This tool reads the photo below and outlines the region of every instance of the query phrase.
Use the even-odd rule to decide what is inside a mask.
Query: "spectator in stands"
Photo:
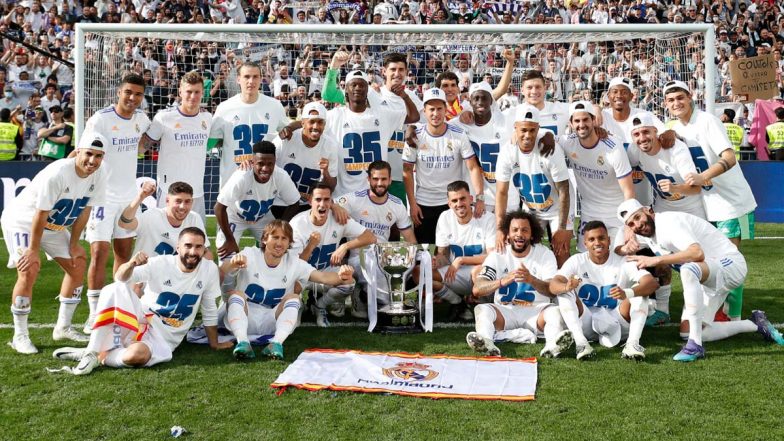
[[[41,158],[45,160],[61,159],[71,152],[69,152],[73,135],[73,129],[63,118],[63,110],[59,105],[55,105],[50,108],[51,120],[47,127],[38,129],[37,137],[40,140],[38,153]]]
[[[0,109],[0,161],[8,161],[18,159],[19,152],[21,151],[23,143],[23,139],[18,125],[13,123],[12,119],[19,110],[19,106],[12,111],[7,108]]]

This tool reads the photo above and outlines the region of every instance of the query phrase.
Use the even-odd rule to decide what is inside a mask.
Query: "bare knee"
[[[125,350],[122,358],[122,362],[127,365],[133,367],[143,367],[151,358],[151,352],[148,346],[143,343],[134,343]]]
[[[108,242],[94,242],[90,245],[91,261],[91,266],[99,266],[104,265],[108,261],[109,253],[109,246]]]

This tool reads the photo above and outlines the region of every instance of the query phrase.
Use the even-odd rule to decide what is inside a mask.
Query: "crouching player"
[[[602,221],[590,221],[584,225],[583,240],[587,251],[570,257],[549,284],[551,293],[558,296],[558,304],[567,327],[572,332],[577,349],[577,359],[581,360],[593,357],[594,351],[588,341],[588,337],[597,338],[602,346],[613,347],[626,337],[627,341],[622,353],[622,358],[640,360],[645,358],[644,349],[639,343],[648,313],[648,297],[659,287],[656,279],[646,271],[638,269],[635,265],[610,250],[610,239],[607,228]]]
[[[217,335],[217,310],[216,301],[220,293],[219,273],[216,264],[203,258],[205,251],[205,235],[199,228],[189,227],[182,230],[179,236],[176,255],[163,255],[150,258],[143,252],[136,253],[131,260],[119,267],[114,277],[118,281],[103,288],[98,301],[98,312],[87,348],[62,348],[54,351],[53,356],[58,359],[80,361],[70,372],[76,375],[88,375],[100,364],[113,368],[134,367],[148,367],[171,360],[173,352],[187,334],[200,308],[210,346],[214,349],[231,348],[231,343],[218,344]],[[130,287],[137,283],[145,283],[144,293],[140,300]]]
[[[283,343],[298,325],[302,303],[299,294],[295,292],[295,284],[305,285],[310,282],[336,286],[352,283],[353,267],[344,264],[337,272],[321,272],[299,258],[296,252],[290,249],[293,239],[293,229],[286,221],[274,220],[264,228],[259,248],[247,247],[222,265],[220,270],[224,275],[223,287],[227,295],[226,307],[220,313],[222,324],[230,330],[237,340],[233,355],[238,359],[249,359],[255,357],[248,335],[273,335],[269,343],[262,351],[262,355],[277,359],[283,359]]]
[[[518,342],[521,337],[515,330],[523,329],[529,331],[524,333],[535,339],[534,335],[544,334],[545,346],[541,352],[542,357],[557,357],[573,343],[571,333],[565,329],[559,309],[551,302],[549,284],[558,269],[553,251],[540,244],[544,231],[535,214],[516,211],[507,214],[500,227],[507,240],[508,247],[502,252],[492,252],[486,258],[473,290],[475,296],[495,295],[493,303],[480,304],[475,307],[476,332],[469,332],[466,338],[468,345],[477,351],[493,356],[500,356],[500,350],[494,345],[494,339],[505,340],[512,334]]]

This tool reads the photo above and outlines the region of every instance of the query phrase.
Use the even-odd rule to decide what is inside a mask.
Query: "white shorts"
[[[263,233],[264,227],[274,219],[274,216],[269,212],[258,221],[253,223],[252,224],[230,214],[228,215],[229,225],[236,243],[242,249],[240,245],[240,241],[245,231],[250,231],[255,240],[260,241]],[[216,247],[218,248],[222,247],[226,240],[226,236],[224,235],[222,230],[218,226],[216,238]],[[224,260],[231,257],[230,255],[221,260]]]
[[[620,312],[620,305],[612,309],[597,307],[588,307],[583,304],[584,312],[580,319],[584,335],[589,340],[594,341],[598,341],[599,335],[594,331],[593,320],[594,311],[601,309],[607,309],[611,318],[620,326],[621,334],[621,341],[625,341],[628,337],[629,331],[629,324]]]
[[[584,235],[583,232],[585,226],[588,222],[598,220],[603,222],[607,228],[610,241],[613,242],[620,229],[624,226],[620,220],[615,217],[603,219],[595,219],[585,216],[581,216],[578,230],[577,245],[578,251],[582,252],[586,251],[583,242]],[[611,250],[617,245],[615,243],[611,243]]]
[[[450,282],[444,282],[447,287],[457,294],[463,297],[471,295],[473,286],[471,275],[471,270],[475,267],[471,266],[461,266],[457,272],[454,279]],[[445,266],[437,270],[441,276],[442,280],[444,280],[445,275],[449,267]]]
[[[504,330],[523,328],[527,329],[539,336],[541,333],[537,326],[538,317],[546,308],[557,305],[549,303],[541,303],[528,306],[512,305],[501,305],[494,303],[493,306],[500,312],[504,319],[505,323]]]
[[[160,332],[160,329],[165,326],[156,315],[148,318],[150,324],[143,336],[141,342],[149,348],[151,353],[151,359],[143,366],[148,367],[161,363],[171,361],[173,357],[173,350],[176,348],[171,348]]]
[[[9,268],[16,268],[16,264],[18,260],[29,246],[31,238],[30,228],[18,227],[11,225],[7,226],[3,223],[2,228],[2,232],[9,256],[7,266]],[[70,232],[67,230],[56,231],[44,230],[42,235],[40,249],[44,251],[47,255],[53,258],[70,258]]]
[[[132,238],[136,236],[136,232],[127,230],[118,225],[121,214],[126,206],[118,204],[106,204],[106,205],[92,207],[86,230],[86,239],[89,243],[98,242],[110,242],[114,239],[121,239]],[[138,208],[135,215],[139,214]]]
[[[277,306],[270,308],[254,303],[248,301],[246,303],[248,310],[248,328],[247,333],[250,335],[271,335],[275,334],[276,326],[276,320],[275,313],[277,309]],[[227,318],[223,323],[229,330]]]
[[[704,312],[703,315],[703,322],[710,323],[714,321],[715,314],[723,305],[730,291],[738,287],[744,283],[747,272],[747,267],[745,259],[741,254],[737,253],[720,259],[710,258],[704,260],[709,269],[710,274],[706,280],[702,283]],[[687,320],[682,314],[682,321]]]

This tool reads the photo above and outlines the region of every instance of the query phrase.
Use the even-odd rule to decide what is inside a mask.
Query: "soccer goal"
[[[338,50],[348,50],[350,58],[344,69],[363,69],[378,85],[382,84],[382,57],[389,52],[407,53],[410,71],[405,86],[419,94],[433,85],[439,73],[454,71],[464,94],[472,82],[488,81],[497,86],[505,69],[504,48],[515,48],[516,59],[508,93],[498,101],[503,108],[513,106],[521,101],[520,78],[527,69],[540,69],[547,80],[547,100],[568,102],[577,99],[588,99],[600,105],[605,104],[607,87],[611,78],[624,75],[633,79],[636,90],[632,106],[644,108],[667,120],[661,92],[667,81],[680,80],[689,83],[698,106],[712,112],[715,99],[715,35],[711,24],[665,25],[432,25],[426,26],[404,25],[130,25],[78,24],[76,28],[76,91],[76,126],[78,135],[92,113],[114,102],[120,78],[129,71],[144,75],[148,80],[143,107],[151,119],[158,110],[176,105],[178,80],[186,71],[199,70],[205,77],[204,108],[211,111],[222,101],[240,91],[236,81],[236,66],[247,60],[258,62],[263,70],[262,92],[280,99],[293,119],[307,100],[318,98],[331,57]],[[205,183],[207,206],[212,207],[218,190],[218,162],[214,152],[209,155]],[[155,177],[156,162],[154,153],[140,161],[139,176]]]

